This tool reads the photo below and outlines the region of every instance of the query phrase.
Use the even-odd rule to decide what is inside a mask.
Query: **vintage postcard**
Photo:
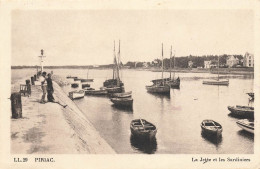
[[[1,145],[0,168],[165,168],[260,168],[259,113],[259,71],[259,38],[260,22],[259,1],[190,1],[115,1],[27,1],[3,1],[0,6],[1,60],[1,121],[0,125]]]

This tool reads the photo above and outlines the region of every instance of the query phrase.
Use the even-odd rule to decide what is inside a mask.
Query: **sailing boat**
[[[88,67],[87,78],[88,79],[85,79],[81,78],[81,82],[93,82],[95,80],[93,79],[89,79],[88,76],[89,72],[89,68]]]
[[[179,76],[176,80],[175,77],[175,71],[173,74],[173,78],[171,77],[172,65],[171,67],[172,63],[171,61],[172,53],[172,47],[171,45],[170,60],[170,76],[169,78],[159,79],[152,80],[153,83],[156,84],[163,82],[163,81],[169,85],[170,87],[179,89],[180,87],[180,80]],[[175,55],[174,57],[174,68],[175,66]]]
[[[103,85],[103,86],[107,88],[105,89],[109,92],[107,93],[120,93],[124,92],[124,85],[120,79],[119,74],[119,67],[118,63],[119,64],[116,57],[115,48],[115,40],[114,42],[114,60],[113,75],[113,79],[109,79],[104,82]],[[119,52],[118,52],[120,56],[120,40],[119,42]]]
[[[157,82],[154,82],[154,84],[150,86],[146,86],[147,91],[151,93],[166,94],[170,94],[170,87],[167,83],[165,79],[164,81],[163,75],[164,71],[163,52],[163,43],[162,45],[162,78],[157,80]]]
[[[229,85],[229,80],[227,79],[219,79],[219,55],[218,57],[218,65],[217,69],[218,71],[218,75],[217,80],[213,79],[204,80],[203,83],[203,84],[210,85],[227,85],[225,86]]]
[[[170,81],[167,83],[173,88],[178,88],[179,90],[180,86],[180,79],[179,76],[176,80],[175,77],[175,71],[173,74],[173,78],[171,78],[171,73],[172,69],[171,64],[172,50],[172,45],[171,47],[170,62],[170,79],[169,77]],[[174,55],[174,64],[173,68],[175,68],[175,52]]]

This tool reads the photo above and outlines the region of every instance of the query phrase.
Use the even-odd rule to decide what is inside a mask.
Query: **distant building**
[[[211,61],[204,61],[204,68],[208,68],[206,69],[211,68]]]
[[[191,68],[193,67],[193,62],[191,61],[188,62],[188,67]]]
[[[246,52],[243,59],[243,66],[248,67],[254,67],[254,55],[247,52]]]
[[[228,56],[227,63],[228,67],[232,67],[238,64],[239,64],[239,59],[233,56],[233,55],[229,55],[231,56]]]
[[[148,68],[149,66],[148,62],[144,62],[143,65],[143,67]]]

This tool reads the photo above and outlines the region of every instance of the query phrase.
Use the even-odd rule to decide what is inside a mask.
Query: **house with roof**
[[[237,65],[238,63],[239,65],[239,59],[236,57],[232,55],[231,55],[229,56],[228,56],[227,60],[226,64],[227,62],[228,67],[232,67]]]
[[[243,66],[248,67],[254,67],[254,55],[247,52],[246,52],[243,59]]]
[[[211,61],[204,61],[204,68],[208,68],[207,69],[211,68]]]

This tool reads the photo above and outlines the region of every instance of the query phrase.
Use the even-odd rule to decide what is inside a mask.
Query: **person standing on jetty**
[[[45,76],[46,78],[46,72],[43,72],[39,79],[40,83],[41,81],[41,86],[43,93],[40,103],[44,104],[45,102],[46,104],[45,98],[47,91],[47,84]]]
[[[53,75],[49,73],[48,75],[47,82],[47,98],[49,102],[54,102],[55,100],[53,96],[54,91],[51,77]]]

